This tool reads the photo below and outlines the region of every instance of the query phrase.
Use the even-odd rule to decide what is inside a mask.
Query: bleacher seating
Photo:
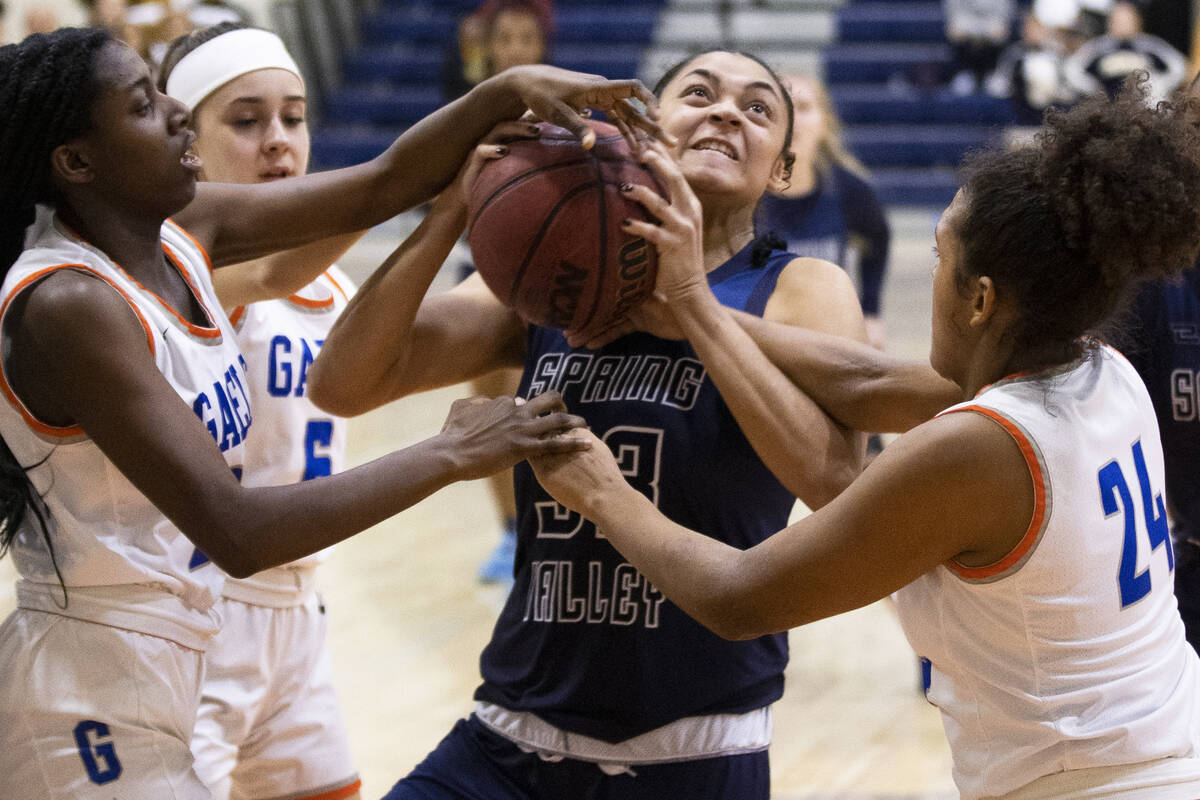
[[[950,47],[946,44],[941,3],[936,0],[852,0],[837,11],[837,43],[824,52],[825,75],[835,107],[846,125],[846,144],[871,170],[882,201],[889,205],[948,205],[957,187],[955,168],[967,151],[989,144],[1013,118],[1007,101],[982,95],[956,96],[943,86],[950,67]]]
[[[433,3],[426,0],[382,0],[379,8],[361,17],[360,46],[341,59],[342,83],[325,94],[321,124],[313,134],[313,162],[319,169],[361,162],[378,154],[405,128],[442,105],[442,73],[446,49],[454,46],[459,17],[478,6],[478,0],[453,0]],[[550,63],[571,69],[619,78],[637,76],[641,60],[654,34],[663,3],[659,0],[623,2],[616,0],[557,0],[556,5],[556,34],[549,55]]]
[[[705,0],[556,0],[557,32],[549,61],[560,66],[619,78],[635,76],[652,83],[667,66],[690,52],[723,44],[755,52],[784,71],[822,71],[844,124],[848,147],[871,168],[883,201],[890,205],[945,205],[957,186],[954,169],[966,152],[990,142],[1011,119],[1007,101],[980,95],[957,97],[943,87],[950,59],[940,0],[735,0],[723,4]],[[356,48],[344,54],[339,61],[340,84],[325,93],[321,125],[314,132],[313,161],[318,168],[357,163],[381,152],[402,130],[442,105],[441,87],[444,53],[454,43],[458,18],[476,7],[479,0],[381,0],[374,10],[361,14]]]

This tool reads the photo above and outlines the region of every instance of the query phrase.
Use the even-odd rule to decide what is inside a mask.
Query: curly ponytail
[[[1148,108],[1138,87],[1130,87],[1116,98],[1087,100],[1068,110],[1050,112],[1035,144],[1015,150],[978,152],[968,159],[963,190],[968,205],[956,231],[962,242],[962,272],[992,277],[999,291],[1011,296],[1023,315],[1014,333],[1017,348],[1039,343],[1066,344],[1096,330],[1118,311],[1141,279],[1177,273],[1194,264],[1200,249],[1200,135],[1193,123],[1192,102]]]

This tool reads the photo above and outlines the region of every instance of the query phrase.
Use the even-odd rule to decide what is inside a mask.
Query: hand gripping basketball
[[[620,187],[631,183],[662,192],[652,174],[636,160],[622,136],[609,124],[588,122],[596,137],[595,147],[585,150],[575,134],[543,122],[540,139],[510,142],[508,155],[484,165],[474,182],[469,200],[468,237],[477,269],[493,293],[530,323],[574,331],[605,330],[624,318],[655,289],[657,257],[654,248],[643,238],[621,229],[624,218],[655,221],[639,203],[627,197]]]

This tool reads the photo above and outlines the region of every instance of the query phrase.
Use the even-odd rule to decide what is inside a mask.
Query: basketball
[[[642,184],[662,193],[651,173],[635,160],[625,140],[612,125],[590,121],[597,135],[594,147],[587,151],[568,130],[540,122],[540,139],[513,141],[506,156],[486,163],[475,180],[468,206],[468,240],[477,270],[491,291],[529,323],[562,329],[599,331],[624,317],[654,290],[656,271],[656,249],[642,238],[625,233],[620,224],[626,218],[652,220],[642,206],[619,191],[623,183]]]

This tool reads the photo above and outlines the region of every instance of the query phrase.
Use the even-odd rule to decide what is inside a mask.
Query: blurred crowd
[[[249,10],[230,0],[80,0],[78,6],[37,2],[20,7],[14,0],[0,0],[0,43],[19,40],[32,33],[48,33],[62,26],[79,25],[108,29],[119,39],[136,48],[150,64],[158,65],[168,44],[178,36],[223,22],[260,23]]]
[[[1034,0],[1030,3],[1019,3],[1014,0],[944,0],[947,39],[953,48],[953,67],[947,84],[957,96],[980,93],[1012,99],[1015,116],[1020,124],[1037,125],[1047,107],[1067,106],[1083,98],[1103,93],[1114,94],[1134,73],[1145,73],[1150,102],[1164,99],[1181,84],[1187,74],[1186,41],[1171,41],[1147,30],[1146,16],[1155,10],[1149,0]],[[1161,32],[1167,35],[1180,32],[1180,26],[1171,26],[1168,18]]]

